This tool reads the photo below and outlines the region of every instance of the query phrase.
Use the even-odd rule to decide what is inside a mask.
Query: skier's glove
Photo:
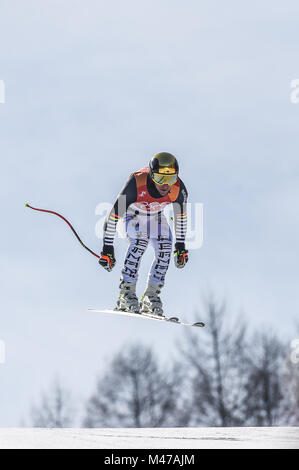
[[[110,246],[104,245],[101,254],[99,261],[99,264],[105,269],[110,272],[113,268],[116,262],[114,255],[114,250],[113,246]]]
[[[175,245],[174,258],[175,264],[177,268],[183,268],[186,264],[188,261],[188,250],[185,249],[185,247],[184,243],[176,243]]]

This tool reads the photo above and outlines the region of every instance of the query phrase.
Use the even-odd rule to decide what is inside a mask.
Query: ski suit
[[[168,204],[173,203],[176,249],[184,249],[187,224],[187,216],[186,205],[188,194],[184,184],[180,178],[171,186],[168,194],[164,197],[159,193],[149,174],[149,168],[145,167],[132,174],[117,199],[104,224],[104,247],[113,246],[117,223],[120,217],[124,219],[129,246],[125,258],[120,278],[126,282],[136,282],[138,278],[138,273],[142,257],[149,243],[154,247],[154,259],[148,277],[148,283],[164,285],[165,277],[170,261],[172,246],[172,233],[163,211]]]

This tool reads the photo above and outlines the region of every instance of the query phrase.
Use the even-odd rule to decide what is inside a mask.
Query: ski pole
[[[43,212],[53,214],[59,217],[67,223],[82,246],[93,255],[98,258],[100,258],[100,256],[87,247],[82,241],[77,233],[73,227],[67,219],[60,214],[56,212],[48,210],[37,208],[33,207],[27,203],[25,203],[25,207],[29,207],[29,208],[34,210]]]

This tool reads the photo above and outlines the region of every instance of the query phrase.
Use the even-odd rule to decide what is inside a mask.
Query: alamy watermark
[[[0,80],[0,104],[4,104],[5,102],[5,82],[2,80]]]
[[[291,88],[292,90],[290,95],[290,99],[291,103],[296,104],[298,104],[299,102],[299,79],[295,79],[291,81]]]
[[[293,339],[290,344],[290,346],[292,350],[290,356],[291,362],[294,364],[298,364],[299,362],[299,338],[297,339]]]
[[[200,249],[203,243],[203,203],[185,203],[186,211],[186,216],[175,217],[173,205],[169,204],[161,208],[162,218],[162,224],[157,213],[152,214],[147,217],[147,214],[141,211],[139,212],[134,210],[129,207],[127,211],[118,211],[125,214],[124,218],[121,218],[117,224],[116,231],[119,238],[127,238],[128,220],[136,229],[136,237],[141,236],[144,232],[150,238],[155,238],[159,234],[163,235],[161,228],[167,235],[169,228],[173,226],[173,235],[182,230],[186,231],[186,235],[185,239],[188,249]],[[112,208],[112,203],[103,202],[98,204],[94,213],[100,217],[95,226],[95,231],[97,238],[102,239],[104,231],[104,223]],[[177,212],[181,212],[179,207]],[[125,197],[123,202],[125,205]],[[149,204],[145,202],[141,204]]]
[[[4,364],[5,362],[5,342],[2,340],[0,340],[0,364]]]

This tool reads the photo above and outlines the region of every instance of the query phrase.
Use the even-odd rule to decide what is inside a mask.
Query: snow
[[[299,427],[250,427],[226,428],[201,427],[197,428],[120,428],[83,429],[79,428],[55,429],[27,428],[0,428],[0,449],[19,448],[25,448],[86,449],[90,448],[107,449],[211,449],[218,448],[222,449],[253,448],[264,448],[271,449],[276,448],[299,449]]]

